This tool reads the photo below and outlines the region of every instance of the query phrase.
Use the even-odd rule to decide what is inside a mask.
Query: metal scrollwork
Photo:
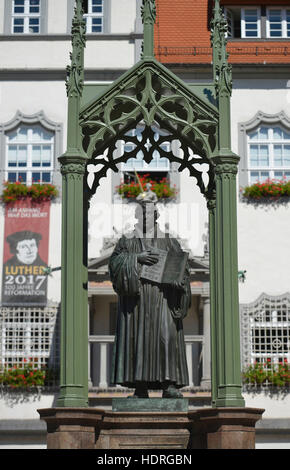
[[[126,140],[126,134],[130,129],[134,129],[140,122],[144,123],[143,142],[135,141],[137,153],[144,145],[145,141],[150,140],[151,150],[144,153],[144,159],[148,163],[152,156],[152,152],[157,149],[157,144],[154,140],[151,128],[155,125],[166,130],[169,135],[166,139],[177,140],[181,142],[182,160],[172,154],[165,157],[180,163],[180,171],[185,168],[189,169],[191,175],[197,177],[197,173],[193,167],[193,163],[202,163],[193,161],[188,149],[210,164],[210,157],[217,147],[217,135],[218,117],[215,108],[205,109],[203,104],[189,92],[181,92],[179,87],[151,68],[147,67],[144,71],[139,69],[138,71],[127,84],[120,84],[116,93],[112,96],[105,96],[93,109],[84,111],[80,121],[83,135],[83,148],[89,159],[89,164],[99,165],[99,177],[105,176],[108,168],[118,172],[117,163],[124,162],[133,156],[122,155],[121,160],[112,157],[116,150],[116,142],[121,139]],[[197,178],[201,191],[205,191],[201,179]],[[102,155],[107,151],[105,159]],[[158,145],[162,144],[162,138]]]
[[[87,181],[91,194],[94,194],[99,184],[101,178],[106,176],[108,169],[118,172],[118,165],[136,157],[141,153],[145,162],[150,165],[154,157],[154,153],[158,152],[161,158],[166,158],[172,163],[174,162],[179,164],[178,170],[181,171],[185,168],[189,170],[189,175],[195,178],[202,194],[206,195],[210,191],[213,184],[214,176],[213,167],[207,158],[194,154],[191,148],[184,142],[180,142],[176,134],[167,130],[163,131],[162,134],[156,132],[156,127],[140,125],[139,130],[141,129],[138,136],[132,136],[129,131],[122,136],[122,140],[114,141],[104,152],[88,162],[87,169]],[[204,181],[204,174],[207,173],[208,184],[206,185]],[[206,164],[206,170],[201,168],[202,164]],[[174,146],[179,150],[173,150]],[[119,151],[122,146],[123,151]]]

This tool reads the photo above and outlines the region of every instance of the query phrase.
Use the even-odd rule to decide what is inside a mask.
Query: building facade
[[[66,72],[71,46],[70,33],[74,0],[0,0],[0,50],[2,66],[0,72],[0,122],[1,188],[5,188],[4,182],[54,185],[60,194],[47,204],[34,205],[27,202],[1,205],[0,261],[3,266],[0,276],[2,287],[0,337],[2,371],[16,364],[21,369],[30,360],[37,369],[43,364],[55,372],[48,387],[39,395],[26,395],[27,404],[18,405],[19,392],[9,393],[3,389],[1,401],[0,446],[44,446],[44,429],[38,419],[37,408],[53,405],[57,392],[57,372],[59,365],[59,315],[61,271],[61,177],[58,159],[66,147],[67,121]],[[290,9],[288,1],[249,1],[225,0],[221,2],[228,21],[228,44],[229,60],[233,66],[232,119],[232,148],[240,157],[238,180],[238,231],[241,319],[241,339],[243,367],[256,362],[279,364],[290,360],[289,253],[289,203],[276,200],[252,202],[242,196],[243,187],[269,179],[290,180]],[[109,279],[108,261],[119,235],[134,226],[134,201],[121,197],[118,187],[135,181],[135,171],[157,183],[167,180],[177,195],[159,203],[161,229],[178,237],[183,248],[189,252],[191,275],[192,305],[184,324],[190,384],[184,391],[192,406],[210,406],[210,329],[208,216],[206,202],[193,179],[157,152],[149,166],[141,154],[104,178],[90,203],[88,240],[89,292],[88,314],[89,318],[89,397],[91,405],[109,406],[112,396],[129,394],[128,390],[114,387],[110,382],[110,362],[116,322],[116,297]],[[142,0],[86,0],[84,4],[87,32],[85,55],[85,81],[92,84],[83,97],[83,106],[91,100],[97,87],[100,91],[140,60],[143,32],[140,10]],[[163,0],[156,0],[155,54],[157,59],[188,83],[201,84],[201,94],[213,78],[210,33],[212,2],[205,0],[181,0],[174,6]],[[257,433],[257,446],[288,446],[290,430],[285,412],[288,402],[287,393],[273,403],[266,392],[254,395],[245,390],[246,406],[265,407],[265,424]],[[31,273],[23,261],[9,262],[23,241],[34,241],[41,260]],[[89,167],[87,178],[88,186],[92,183],[97,168]],[[22,232],[24,237],[13,245],[11,235]],[[118,152],[130,151],[130,143],[121,143]],[[215,99],[209,88],[205,98],[210,102]],[[156,128],[156,139],[164,136],[161,129]],[[207,167],[198,169],[206,180]],[[181,152],[176,142],[175,152]],[[138,127],[133,134],[138,137]]]

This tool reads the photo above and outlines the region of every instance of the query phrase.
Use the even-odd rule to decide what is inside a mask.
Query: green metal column
[[[215,319],[216,349],[218,369],[217,374],[217,389],[216,406],[245,406],[242,395],[240,349],[239,314],[238,279],[237,247],[236,190],[237,157],[230,157],[216,156],[216,220],[215,253],[214,257],[216,266],[215,272],[216,280],[215,304],[216,308]]]
[[[215,168],[216,195],[215,234],[214,275],[215,279],[213,283],[215,308],[214,320],[215,350],[217,367],[216,372],[216,388],[215,407],[244,407],[245,403],[242,396],[240,346],[239,311],[237,246],[237,207],[236,176],[238,169],[239,157],[231,151],[231,121],[230,104],[232,88],[232,74],[231,67],[228,63],[228,55],[226,51],[226,37],[227,23],[221,11],[218,0],[216,0],[212,25],[213,64],[219,111],[219,150],[212,158]]]
[[[87,158],[82,149],[79,121],[80,100],[83,87],[84,67],[85,23],[83,19],[82,0],[77,0],[72,26],[72,42],[71,65],[67,68],[68,74],[67,84],[68,106],[67,152],[59,158],[63,180],[62,191],[62,278],[61,301],[61,358],[60,393],[57,403],[57,407],[84,407],[88,405],[88,351],[87,272],[84,246],[86,240],[84,234],[86,230],[84,212],[84,177]]]
[[[215,407],[217,395],[217,374],[218,368],[217,357],[218,359],[217,350],[216,331],[217,327],[216,314],[216,277],[215,273],[216,265],[215,257],[216,249],[215,244],[216,228],[216,196],[214,190],[207,201],[209,224],[209,241],[210,263],[210,322],[211,344],[211,390],[212,406]]]

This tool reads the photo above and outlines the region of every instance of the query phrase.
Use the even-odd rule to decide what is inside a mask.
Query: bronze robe
[[[109,262],[110,274],[114,289],[118,295],[118,315],[114,347],[111,382],[132,388],[136,387],[136,382],[145,382],[149,389],[161,389],[163,383],[172,382],[179,388],[188,385],[188,376],[182,320],[186,315],[191,303],[191,295],[188,269],[186,270],[185,289],[181,290],[168,285],[156,284],[139,279],[142,265],[137,262],[137,255],[145,249],[156,247],[167,251],[172,250],[178,252],[182,250],[176,239],[170,238],[141,239],[134,234],[132,238],[122,237],[118,242]]]

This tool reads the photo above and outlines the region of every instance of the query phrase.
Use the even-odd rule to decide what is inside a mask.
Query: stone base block
[[[53,408],[38,410],[40,418],[47,423],[47,449],[169,449],[255,449],[255,426],[257,421],[261,419],[264,410],[252,408],[206,408],[195,411],[174,412],[170,411],[107,411],[94,408]]]
[[[191,436],[189,448],[194,449],[255,449],[255,428],[256,422],[262,418],[263,409],[247,408],[211,408],[188,413],[189,417],[192,423],[191,430]]]
[[[38,410],[41,419],[45,421],[47,425],[47,449],[95,449],[95,432],[103,418],[104,411],[90,408],[52,408]]]
[[[102,427],[96,445],[96,449],[187,449],[190,436],[189,423],[187,413],[177,412],[107,412],[104,416]]]

